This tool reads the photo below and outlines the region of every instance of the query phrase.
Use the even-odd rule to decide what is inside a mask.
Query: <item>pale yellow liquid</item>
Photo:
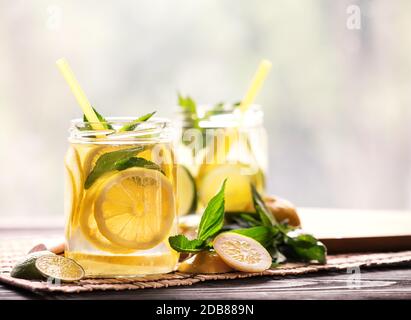
[[[226,212],[246,212],[253,211],[253,205],[250,184],[253,184],[259,192],[264,192],[265,180],[263,168],[261,167],[247,135],[240,134],[236,128],[219,129],[221,134],[208,144],[207,148],[200,157],[198,166],[194,175],[198,189],[198,198],[200,211],[205,208],[208,202],[218,191],[224,179],[227,179],[225,191],[225,204]]]
[[[162,239],[152,247],[139,250],[125,246],[103,236],[95,220],[95,203],[89,199],[98,199],[100,190],[97,186],[103,186],[116,172],[102,176],[95,182],[95,186],[85,190],[84,184],[85,180],[93,168],[98,158],[108,152],[136,147],[136,145],[120,145],[72,143],[65,158],[66,176],[66,182],[65,209],[68,220],[66,226],[67,249],[64,255],[77,261],[85,270],[87,277],[135,276],[170,272],[174,270],[178,261],[179,254],[168,245],[168,237],[177,233],[177,222],[175,208],[162,213],[164,218],[172,223],[165,233],[160,235]],[[136,155],[159,165],[166,178],[172,186],[174,193],[175,185],[175,167],[171,148],[168,144],[147,145],[144,151]],[[160,198],[159,203],[160,208],[165,200]],[[160,152],[152,152],[155,145]],[[168,161],[163,160],[168,157]]]

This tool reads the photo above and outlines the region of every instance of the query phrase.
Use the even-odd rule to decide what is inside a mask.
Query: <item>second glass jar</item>
[[[265,188],[265,178],[267,170],[267,135],[263,123],[263,113],[258,105],[254,105],[243,115],[238,108],[229,108],[211,112],[208,107],[201,107],[199,118],[193,119],[191,114],[181,113],[179,121],[180,127],[180,138],[177,155],[179,164],[188,170],[195,181],[196,191],[197,211],[201,212],[210,200],[218,191],[223,181],[227,179],[225,195],[225,212],[246,212],[253,211],[252,198],[250,184],[254,185],[258,191],[263,193]]]

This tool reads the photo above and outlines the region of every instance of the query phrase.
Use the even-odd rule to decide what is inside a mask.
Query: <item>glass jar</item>
[[[254,185],[260,193],[265,191],[265,177],[267,170],[267,135],[263,123],[263,112],[259,106],[253,104],[245,114],[241,113],[239,109],[234,106],[216,108],[204,107],[199,108],[197,117],[187,113],[182,113],[180,117],[180,141],[177,154],[179,163],[189,169],[194,179],[197,190],[198,208],[200,213],[208,202],[218,191],[223,181],[227,179],[225,194],[225,206],[226,212],[246,212],[253,211],[252,197],[250,184]]]
[[[66,256],[75,260],[83,267],[87,277],[105,277],[130,276],[170,272],[175,269],[179,256],[169,245],[168,237],[177,233],[175,190],[175,164],[172,145],[173,139],[170,123],[163,119],[152,119],[137,126],[131,131],[120,132],[121,127],[134,119],[128,118],[109,118],[104,125],[105,130],[93,130],[97,124],[74,120],[71,124],[68,150],[65,159],[66,182],[65,195],[65,211],[68,218],[66,225]]]

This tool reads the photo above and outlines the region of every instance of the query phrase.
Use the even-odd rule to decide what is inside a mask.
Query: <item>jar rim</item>
[[[244,127],[254,127],[262,125],[263,121],[263,113],[261,105],[256,104],[252,104],[247,111],[243,115],[238,108],[224,109],[215,111],[210,115],[206,116],[206,112],[213,106],[209,104],[200,104],[199,107],[199,119],[198,125],[202,128],[214,128],[237,127],[239,126]],[[191,115],[183,110],[179,112],[183,117],[183,126],[189,127],[193,119],[189,117]]]
[[[105,122],[88,122],[79,118],[70,120],[69,138],[69,142],[94,143],[115,144],[142,143],[148,143],[170,141],[171,139],[173,128],[169,119],[160,117],[153,117],[146,121],[138,123],[136,127],[131,130],[125,131],[120,131],[120,128],[136,119],[135,117],[107,117]],[[93,125],[101,125],[101,124],[105,125],[105,128],[100,130],[93,129]]]
[[[102,123],[111,125],[116,124],[120,124],[124,125],[131,122],[137,118],[135,117],[126,116],[124,117],[105,117],[106,121]],[[172,122],[168,119],[163,117],[153,117],[145,121],[140,123],[158,124],[162,124],[166,125],[171,123]],[[70,120],[71,125],[77,125],[81,124],[86,125],[100,124],[103,122],[94,122],[84,121],[84,120],[80,118],[77,118]]]

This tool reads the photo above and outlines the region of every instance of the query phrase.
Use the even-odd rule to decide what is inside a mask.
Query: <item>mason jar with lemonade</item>
[[[175,269],[179,258],[179,253],[172,249],[168,241],[169,237],[177,233],[177,224],[175,190],[176,173],[173,149],[173,131],[169,121],[159,118],[152,118],[153,112],[137,118],[110,118],[106,119],[93,108],[84,93],[65,59],[59,59],[57,64],[83,111],[83,119],[74,120],[71,124],[68,150],[65,159],[66,184],[65,209],[67,218],[66,233],[65,256],[74,260],[83,268],[86,277],[108,277],[131,276],[170,272]]]
[[[226,212],[246,212],[254,210],[250,185],[254,185],[258,192],[264,193],[268,159],[267,152],[267,136],[263,123],[263,113],[261,108],[253,103],[271,67],[271,63],[264,59],[260,64],[248,90],[241,102],[230,104],[220,103],[212,106],[197,105],[192,98],[179,95],[178,100],[180,111],[179,124],[181,137],[178,150],[179,171],[177,187],[178,215],[184,215],[195,212],[201,212],[208,202],[219,189],[223,180],[227,178],[225,206]]]

